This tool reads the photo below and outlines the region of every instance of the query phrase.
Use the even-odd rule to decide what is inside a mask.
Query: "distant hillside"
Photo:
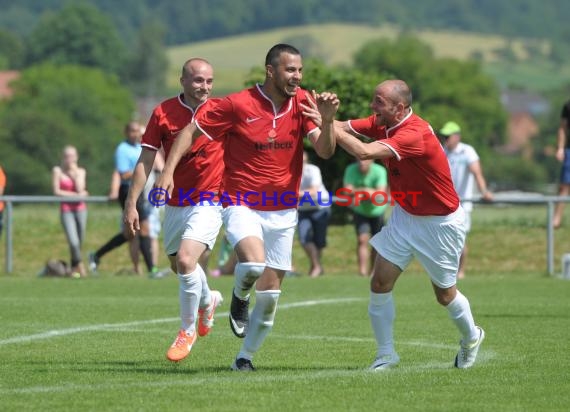
[[[190,57],[199,56],[207,59],[214,65],[216,73],[216,94],[222,94],[242,88],[245,76],[251,68],[262,66],[266,52],[274,44],[280,42],[288,42],[300,48],[306,56],[319,57],[329,64],[351,64],[353,55],[365,42],[382,37],[393,38],[398,35],[399,29],[394,26],[371,27],[360,25],[338,24],[324,24],[285,28],[251,34],[234,36],[168,48],[168,54],[170,62],[169,86],[175,90],[179,87],[180,69],[184,61]],[[432,47],[436,56],[464,59],[477,55],[500,82],[503,75],[512,75],[518,68],[506,67],[500,62],[498,51],[509,46],[521,61],[519,70],[524,68],[524,60],[528,57],[524,45],[529,39],[506,39],[500,36],[479,34],[455,31],[434,31],[426,30],[417,32],[417,36]],[[538,42],[538,47],[546,49],[550,46],[547,41]],[[547,80],[553,81],[553,73],[542,73]],[[540,77],[540,73],[534,73],[534,77]],[[570,79],[570,72],[565,74]]]
[[[191,40],[203,40],[297,25],[318,24],[338,22],[354,24],[373,25],[395,24],[409,29],[460,30],[478,33],[498,34],[511,37],[529,37],[553,39],[568,41],[567,21],[570,14],[570,2],[566,0],[454,0],[450,1],[430,0],[291,0],[283,1],[261,0],[82,0],[96,6],[111,17],[119,30],[127,40],[134,40],[137,30],[151,20],[162,22],[165,26],[167,45],[182,44]],[[64,6],[70,0],[0,0],[0,27],[24,35],[29,33],[44,13],[53,12]]]

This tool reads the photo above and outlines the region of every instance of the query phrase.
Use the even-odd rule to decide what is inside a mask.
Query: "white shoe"
[[[468,368],[472,366],[475,362],[478,352],[480,346],[485,337],[485,332],[480,326],[476,326],[479,332],[479,336],[477,340],[468,344],[469,345],[464,345],[463,342],[460,342],[460,349],[455,359],[454,366],[458,368]]]
[[[98,263],[99,263],[97,258],[94,252],[90,252],[88,256],[88,263],[89,271],[93,273],[96,273],[97,271]]]
[[[220,292],[216,290],[211,290],[211,302],[208,307],[203,309],[199,309],[198,314],[199,314],[198,325],[198,334],[202,337],[207,335],[210,331],[213,326],[214,322],[214,316],[216,308],[223,302],[223,298]]]
[[[370,370],[374,371],[378,371],[392,368],[399,364],[399,356],[395,353],[394,353],[390,355],[383,355],[377,357],[369,368]]]

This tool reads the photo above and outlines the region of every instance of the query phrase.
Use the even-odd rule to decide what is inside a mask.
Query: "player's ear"
[[[266,77],[268,78],[272,78],[273,76],[273,66],[271,65],[266,65]]]

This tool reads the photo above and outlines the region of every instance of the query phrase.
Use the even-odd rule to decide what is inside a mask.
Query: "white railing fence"
[[[12,273],[13,269],[13,204],[20,203],[57,203],[82,201],[92,203],[104,203],[109,202],[109,198],[104,196],[74,197],[40,196],[19,196],[6,195],[0,196],[0,200],[5,202],[4,216],[5,220],[5,273]],[[547,265],[546,271],[550,275],[554,275],[554,231],[552,224],[555,203],[562,202],[566,203],[570,202],[570,196],[546,196],[542,195],[520,196],[499,196],[497,193],[493,202],[484,202],[480,198],[466,199],[463,201],[471,201],[475,203],[482,203],[499,206],[507,204],[518,205],[533,205],[542,204],[546,206],[547,212],[546,241]],[[333,196],[333,201],[338,200]]]
[[[4,230],[5,242],[5,273],[12,273],[13,269],[13,204],[18,203],[30,203],[34,204],[47,203],[77,202],[81,201],[91,203],[104,203],[109,202],[109,198],[105,196],[71,197],[47,196],[19,196],[6,195],[0,196],[0,200],[5,202],[4,214],[5,224]]]

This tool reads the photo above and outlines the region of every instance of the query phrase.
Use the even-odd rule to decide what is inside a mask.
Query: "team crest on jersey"
[[[267,141],[270,143],[273,143],[276,139],[277,136],[275,130],[273,129],[271,129],[268,135]]]

